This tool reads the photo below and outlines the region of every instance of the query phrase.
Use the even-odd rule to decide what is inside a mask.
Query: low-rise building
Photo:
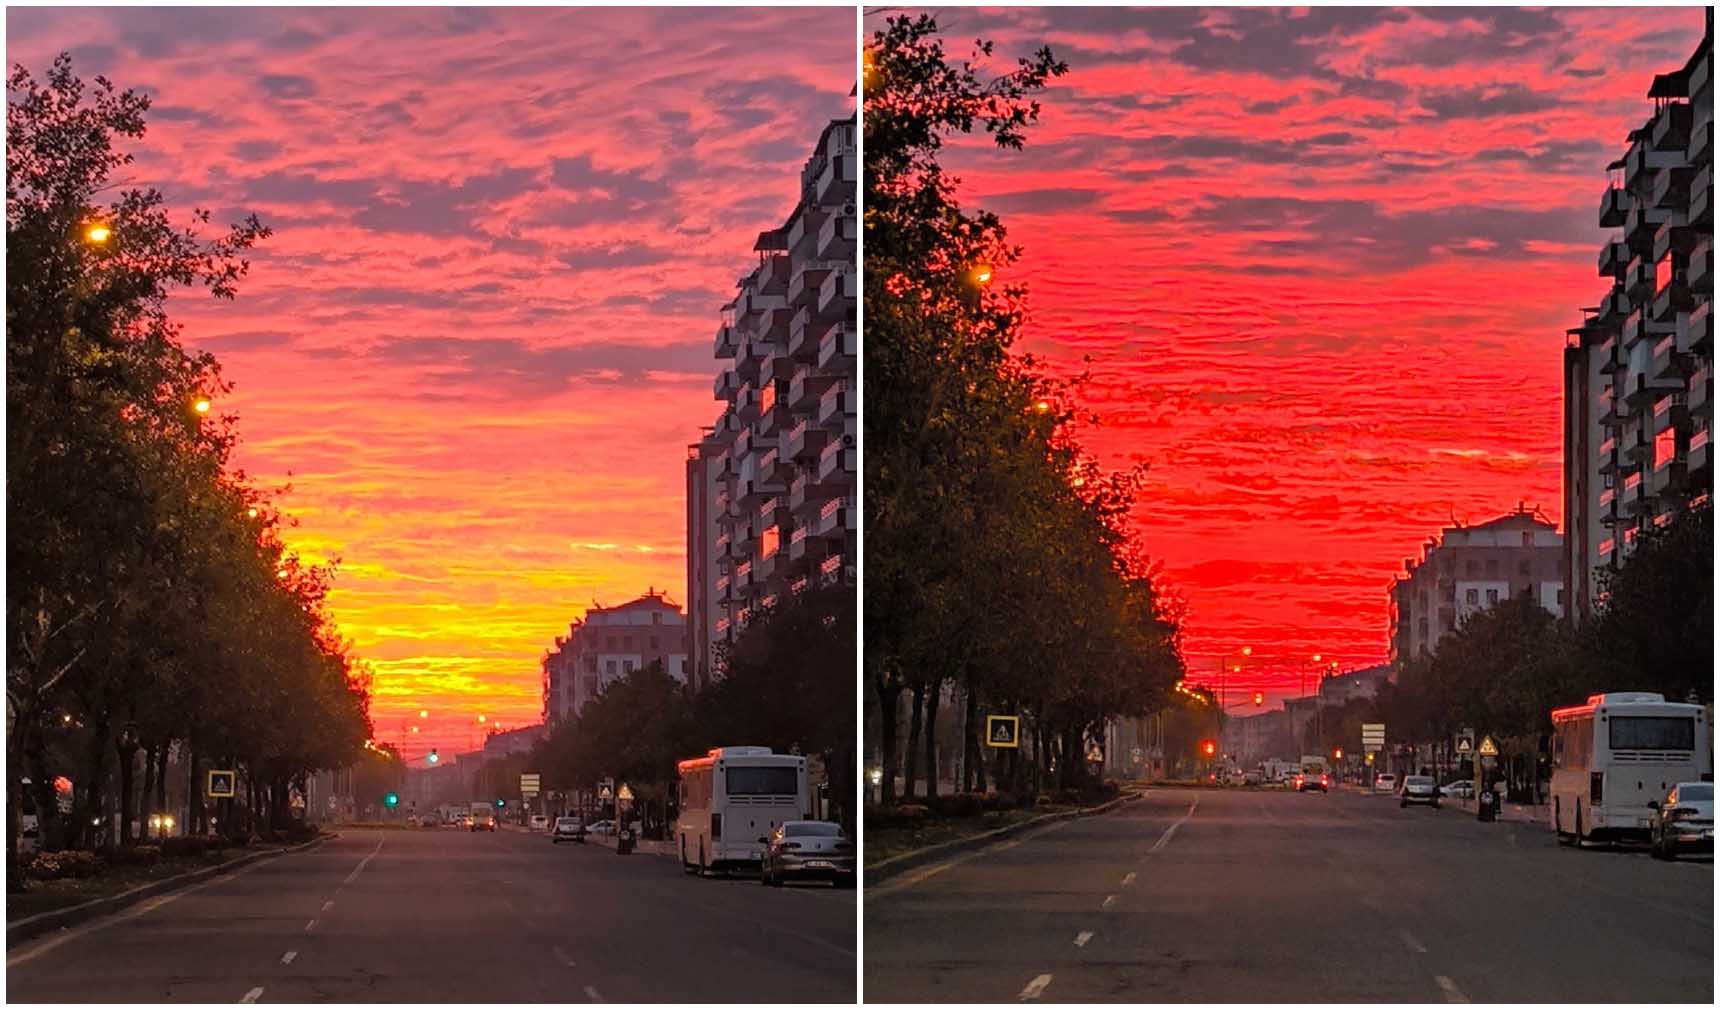
[[[543,693],[546,724],[553,724],[575,715],[609,684],[651,664],[660,664],[667,674],[684,683],[688,680],[687,621],[681,610],[659,591],[649,590],[642,597],[614,607],[594,606],[570,625],[568,636],[557,638],[556,645],[543,659]]]

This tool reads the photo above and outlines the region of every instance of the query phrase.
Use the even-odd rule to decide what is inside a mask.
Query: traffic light
[[[399,798],[397,794],[393,792],[386,793],[384,802],[387,807],[392,808],[397,807],[399,802]]]
[[[1264,704],[1264,693],[1260,691],[1253,692],[1252,698],[1254,705],[1259,706]]]
[[[1202,753],[1207,757],[1213,757],[1216,753],[1216,742],[1210,739],[1202,741],[1201,748]]]
[[[505,800],[499,797],[495,802],[495,806],[498,808],[502,808],[505,807]]]
[[[1343,760],[1343,752],[1341,748],[1334,748],[1333,755],[1334,759],[1339,760]]]
[[[439,757],[436,749],[431,749],[427,757],[427,762],[432,765],[439,763]]]

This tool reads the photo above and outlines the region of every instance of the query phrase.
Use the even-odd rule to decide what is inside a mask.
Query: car
[[[1385,773],[1377,776],[1374,785],[1375,791],[1381,793],[1392,793],[1397,791],[1399,785],[1397,775],[1390,773]]]
[[[551,819],[546,815],[532,815],[529,820],[529,829],[534,832],[543,831],[548,831],[551,825]]]
[[[1441,790],[1442,795],[1465,800],[1473,799],[1475,795],[1474,783],[1466,778],[1447,783]]]
[[[420,823],[418,816],[415,814],[410,814],[407,816],[405,824],[409,827],[418,827]]]
[[[582,842],[586,836],[587,830],[581,818],[572,816],[563,816],[556,818],[551,834],[552,842],[558,844],[565,840],[571,841]]]
[[[841,826],[830,822],[801,820],[785,822],[759,841],[767,846],[761,858],[761,882],[766,886],[781,886],[790,879],[823,879],[842,889],[855,885],[855,865],[854,846]]]
[[[1329,791],[1330,782],[1329,775],[1322,773],[1317,775],[1311,772],[1297,773],[1294,782],[1294,787],[1297,792],[1318,791],[1325,793]]]
[[[615,834],[615,822],[609,819],[605,819],[594,822],[587,827],[588,833],[595,835],[609,836]]]
[[[1713,851],[1713,784],[1708,782],[1679,782],[1672,787],[1663,800],[1648,803],[1656,812],[1650,826],[1651,852],[1656,859],[1674,860],[1681,851]]]
[[[1249,771],[1244,774],[1244,779],[1243,784],[1247,786],[1262,786],[1265,782],[1265,778],[1262,772],[1256,771]]]
[[[1439,805],[1439,793],[1434,780],[1431,776],[1409,775],[1403,779],[1403,787],[1400,793],[1400,809],[1414,803],[1424,803],[1437,809]]]
[[[471,832],[484,831],[494,832],[498,829],[494,815],[487,813],[474,814],[467,816]]]

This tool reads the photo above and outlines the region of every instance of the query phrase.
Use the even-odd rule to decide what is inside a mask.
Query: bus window
[[[1695,733],[1694,720],[1689,717],[1630,716],[1610,718],[1609,723],[1609,746],[1616,750],[1669,750],[1690,751],[1695,749]]]
[[[726,770],[725,786],[728,795],[784,795],[793,796],[799,793],[800,771],[793,767],[731,767]]]

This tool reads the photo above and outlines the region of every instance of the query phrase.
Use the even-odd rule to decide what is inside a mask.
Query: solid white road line
[[[126,911],[96,919],[90,924],[61,931],[33,946],[29,946],[9,956],[6,963],[8,968],[28,962],[70,941],[119,923],[139,917],[186,896],[220,882],[230,881],[274,861],[273,859],[261,859],[227,874],[214,876],[207,880],[178,891],[142,902]]]
[[[1169,826],[1160,838],[1149,850],[1149,854],[1156,853],[1163,849],[1170,841],[1178,829],[1192,817],[1198,805],[1199,799],[1198,793],[1183,817]]]
[[[1102,908],[1108,908],[1115,903],[1117,896],[1116,894],[1111,894],[1106,897],[1102,903]]]
[[[1428,949],[1412,934],[1406,928],[1399,931],[1400,937],[1408,948],[1412,951],[1418,953],[1427,953]]]
[[[282,956],[280,964],[287,965],[291,964],[299,952],[293,950],[289,950]]]
[[[1074,945],[1078,947],[1084,947],[1095,934],[1090,931],[1081,931],[1074,940]]]
[[[587,985],[583,991],[591,1002],[598,1003],[606,1002],[601,995],[594,987]]]
[[[1436,975],[1435,980],[1443,992],[1448,1003],[1470,1003],[1469,999],[1448,976]]]
[[[1126,887],[1130,886],[1135,882],[1137,875],[1135,872],[1131,871],[1122,879],[1122,886]]]
[[[909,872],[880,884],[869,886],[865,889],[865,900],[875,900],[913,886],[936,874],[977,858],[1006,851],[1039,836],[1065,827],[1073,821],[1066,819],[1024,833],[1004,842],[970,851],[954,858]]]
[[[1028,1001],[1037,1000],[1051,982],[1053,977],[1051,974],[1041,974],[1028,983],[1018,996],[1018,1001]]]
[[[560,946],[552,947],[552,954],[563,966],[571,968],[575,966],[575,962]]]
[[[263,987],[256,987],[249,990],[239,1001],[241,1003],[255,1003],[264,991]]]

